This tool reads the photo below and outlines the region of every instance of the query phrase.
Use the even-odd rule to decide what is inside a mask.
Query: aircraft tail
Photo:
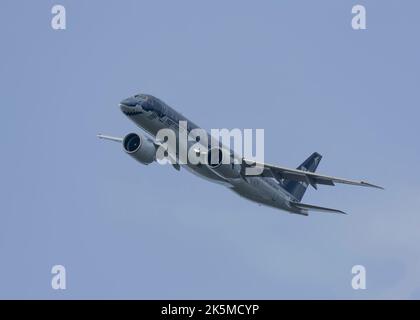
[[[306,190],[308,186],[308,183],[299,181],[284,179],[283,183],[283,187],[299,201],[301,201]],[[299,170],[313,172],[315,172],[323,156],[316,152],[309,157],[299,166],[296,168]]]
[[[347,214],[341,210],[329,208],[312,205],[309,204],[297,203],[292,202],[291,205],[296,208],[303,210],[305,211],[301,214],[307,215],[307,211],[314,211],[327,212],[334,213]]]

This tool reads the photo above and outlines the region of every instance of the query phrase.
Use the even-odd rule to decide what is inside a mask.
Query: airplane
[[[177,170],[183,168],[207,180],[224,185],[239,195],[256,203],[279,209],[295,214],[307,216],[310,211],[316,211],[345,214],[345,211],[303,203],[301,201],[309,185],[316,189],[320,185],[333,186],[337,183],[383,189],[382,187],[363,181],[349,180],[315,173],[322,156],[316,152],[311,155],[300,165],[295,169],[278,166],[238,157],[231,149],[222,145],[212,150],[208,144],[195,151],[205,153],[203,157],[216,157],[217,161],[209,161],[205,164],[179,163],[178,153],[169,155],[173,161],[173,167]],[[195,129],[202,129],[159,99],[149,94],[137,94],[121,101],[119,105],[121,111],[139,127],[145,133],[129,133],[124,138],[98,134],[99,138],[121,143],[124,151],[141,163],[147,165],[157,161],[156,154],[157,149],[162,146],[163,141],[155,139],[160,129],[168,129],[179,130],[180,121],[186,121],[187,125],[186,129],[188,133]],[[245,175],[245,169],[254,167],[258,165],[261,169],[260,175]],[[224,165],[221,160],[225,152],[236,160],[229,165]],[[198,139],[192,143],[201,143]],[[189,141],[186,147],[192,147]],[[175,139],[179,139],[178,131]]]

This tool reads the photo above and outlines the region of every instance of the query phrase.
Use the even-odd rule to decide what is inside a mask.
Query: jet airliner
[[[172,156],[174,160],[173,165],[176,170],[183,168],[205,179],[222,184],[241,196],[257,203],[284,210],[294,214],[307,215],[309,211],[318,211],[338,213],[346,213],[340,210],[302,203],[301,201],[309,185],[316,189],[320,185],[333,186],[337,183],[384,189],[382,187],[362,181],[349,180],[315,173],[322,156],[316,152],[311,155],[300,165],[295,169],[258,162],[238,157],[233,150],[222,145],[218,148],[211,148],[208,144],[202,146],[198,152],[204,152],[209,159],[216,153],[216,163],[210,160],[204,164],[180,163],[178,157],[179,150]],[[187,123],[187,133],[200,128],[181,114],[156,97],[146,94],[137,94],[121,101],[119,105],[122,112],[138,126],[142,129],[143,133],[129,133],[123,138],[99,134],[98,138],[119,142],[127,153],[141,163],[147,165],[157,161],[156,154],[157,149],[162,146],[162,142],[155,139],[160,129],[173,129],[179,140],[179,123],[183,121]],[[245,175],[245,169],[256,166],[262,168],[259,175]],[[224,152],[236,160],[228,165],[224,165],[221,160]],[[198,139],[185,146],[188,148],[200,141]]]

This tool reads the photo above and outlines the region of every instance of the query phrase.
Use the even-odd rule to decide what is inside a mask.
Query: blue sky
[[[170,298],[265,298],[270,299],[293,298],[420,298],[420,193],[418,168],[420,153],[418,141],[420,52],[418,37],[420,4],[416,1],[194,1],[59,1],[0,1],[0,83],[2,102],[1,131],[0,298]],[[318,170],[322,173],[350,178],[361,178],[385,186],[385,191],[345,186],[308,191],[303,202],[342,209],[350,213],[346,216],[315,213],[305,218],[256,205],[218,185],[210,184],[184,171],[180,172],[158,165],[142,166],[126,156],[118,145],[97,140],[97,132],[121,135],[138,130],[119,110],[118,101],[137,92],[154,94],[204,128],[265,128],[265,161],[294,168],[315,150],[324,156]],[[366,5],[368,30],[356,31],[351,28],[351,7],[356,4]],[[50,27],[52,5],[63,4],[67,12],[67,31],[55,31]],[[51,266],[62,263],[67,271],[67,290],[59,291],[51,289]],[[351,286],[351,268],[360,263],[367,269],[367,289],[355,291]]]

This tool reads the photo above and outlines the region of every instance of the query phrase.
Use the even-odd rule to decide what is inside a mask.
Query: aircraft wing
[[[353,185],[369,187],[382,189],[384,188],[364,181],[351,180],[329,176],[305,171],[272,165],[263,163],[259,163],[252,160],[248,160],[244,159],[243,163],[248,167],[258,167],[263,168],[262,176],[273,177],[279,180],[284,179],[299,181],[304,182],[311,185],[317,190],[317,185],[328,185],[333,186],[337,183]]]
[[[117,142],[122,142],[123,140],[123,138],[119,137],[112,136],[100,134],[99,134],[96,136],[100,139],[101,139]]]

